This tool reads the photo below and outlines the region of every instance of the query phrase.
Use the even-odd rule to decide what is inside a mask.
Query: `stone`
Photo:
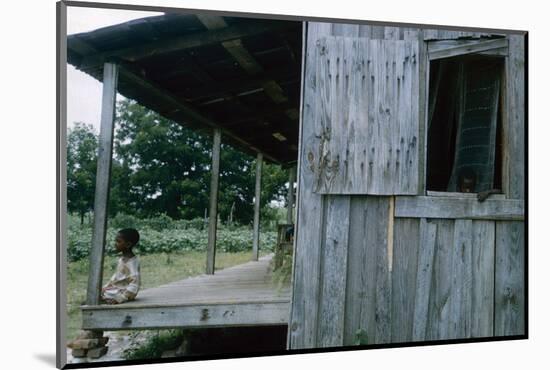
[[[103,331],[91,330],[81,330],[79,334],[76,339],[98,339],[102,337],[103,335]]]
[[[86,357],[87,355],[87,350],[83,349],[73,349],[71,353],[73,357],[78,358]]]
[[[89,349],[94,348],[99,346],[99,339],[76,339],[76,340],[69,342],[67,346],[73,350],[78,349]]]
[[[108,347],[104,346],[100,347],[99,347],[88,350],[87,355],[91,358],[97,358],[101,357],[107,353],[108,351]]]

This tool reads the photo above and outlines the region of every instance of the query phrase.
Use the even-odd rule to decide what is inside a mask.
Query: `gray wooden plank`
[[[436,224],[437,229],[433,269],[429,300],[428,319],[426,334],[426,339],[431,340],[450,339],[448,324],[450,312],[449,298],[451,293],[451,282],[452,256],[454,232],[454,221],[446,219],[431,220]]]
[[[332,26],[331,35],[336,36],[355,37],[359,36],[359,31],[360,25],[356,24],[333,23],[332,22]]]
[[[420,243],[416,279],[414,301],[413,326],[412,331],[412,340],[417,341],[422,341],[426,340],[426,332],[428,325],[428,316],[432,277],[433,273],[435,248],[437,229],[437,224],[422,218],[420,221]]]
[[[435,60],[445,58],[454,57],[456,56],[482,52],[497,49],[503,48],[508,46],[508,40],[503,38],[504,39],[498,39],[485,41],[471,42],[462,45],[458,45],[446,47],[441,47],[441,46],[436,49],[430,49],[428,54],[429,60]]]
[[[350,205],[349,227],[347,267],[346,290],[344,340],[343,344],[347,346],[356,344],[358,331],[362,330],[366,331],[361,322],[362,310],[365,310],[367,304],[366,300],[368,287],[369,283],[367,275],[367,248],[365,236],[366,230],[366,217],[367,197],[358,196],[354,196]]]
[[[477,45],[483,42],[492,41],[497,41],[505,44],[504,48],[508,48],[508,41],[505,39],[482,40],[476,39],[453,39],[449,40],[436,40],[428,41],[427,44],[428,48],[428,52],[431,53],[455,47],[473,45]]]
[[[368,39],[372,39],[372,26],[367,24],[363,24],[359,25],[359,37],[365,38]]]
[[[251,75],[255,75],[263,72],[263,69],[257,62],[250,52],[245,48],[240,39],[234,39],[236,40],[225,41],[221,44],[233,57],[237,62],[247,73]]]
[[[255,326],[260,325],[282,325],[287,324],[289,304],[285,302],[277,303],[221,304],[211,304],[153,308],[129,308],[125,310],[84,310],[82,314],[82,328],[88,330],[114,330],[147,329],[204,327]]]
[[[384,26],[384,39],[389,40],[399,40],[400,38],[400,31],[401,27]]]
[[[428,196],[418,196],[414,197],[406,196],[396,197],[395,217],[439,218],[460,219],[478,219],[501,220],[522,220],[524,217],[524,202],[521,200],[512,200],[490,199],[480,202],[476,199],[468,198],[434,197]]]
[[[317,347],[331,347],[343,345],[346,286],[348,243],[349,229],[350,201],[349,197],[328,196],[326,210],[326,232],[323,245],[321,292],[319,305],[318,336]]]
[[[227,25],[227,24],[223,18],[224,17],[205,14],[196,14],[195,16],[197,17],[202,24],[206,26],[209,30],[220,29],[228,26]]]
[[[525,54],[524,35],[509,35],[509,56],[506,60],[505,64],[506,84],[506,117],[503,121],[504,151],[504,177],[503,182],[506,187],[505,192],[509,198],[520,199],[524,199],[525,195],[525,190],[524,186],[525,180],[525,86],[525,63],[524,56]]]
[[[395,227],[393,255],[393,267],[391,271],[392,283],[392,305],[391,322],[392,332],[391,343],[397,343],[410,342],[412,337],[415,308],[415,285],[417,273],[418,257],[425,250],[427,246],[422,244],[419,233],[422,229],[419,219],[395,219]]]
[[[387,233],[388,229],[387,224],[389,209],[389,197],[381,197],[376,200],[378,204],[377,215],[373,217],[369,214],[367,224],[367,242],[370,248],[375,249],[375,266],[373,270],[375,274],[374,301],[375,302],[373,320],[374,318],[374,330],[370,330],[374,336],[374,343],[387,343],[391,342],[391,335],[392,309],[391,305],[392,291],[392,281],[388,261],[388,237]]]
[[[473,276],[472,293],[472,320],[471,337],[488,337],[493,335],[494,307],[494,289],[495,255],[495,221],[473,221],[472,250],[472,272]]]
[[[505,35],[500,33],[478,32],[466,31],[462,31],[443,29],[424,29],[424,40],[452,40],[460,38],[479,38],[493,36],[502,36]]]
[[[94,200],[94,220],[90,253],[90,265],[87,290],[87,304],[93,305],[98,303],[101,292],[103,269],[104,252],[107,224],[107,210],[108,204],[112,157],[115,110],[117,86],[118,80],[118,65],[111,63],[105,63],[103,70],[103,85],[98,154],[96,182]]]
[[[288,348],[295,349],[316,347],[320,270],[320,256],[321,234],[319,228],[322,219],[323,199],[321,195],[313,193],[314,178],[310,158],[315,154],[307,150],[316,139],[313,122],[317,121],[319,112],[316,105],[317,84],[315,71],[318,60],[316,56],[316,43],[319,37],[330,34],[330,24],[324,23],[308,22],[306,40],[304,44],[304,69],[302,110],[300,126],[300,151],[298,175],[297,217],[295,235],[295,253],[294,257],[291,312],[288,342]]]
[[[432,191],[428,191],[427,190],[426,195],[430,196],[445,197],[458,198],[462,198],[477,199],[477,194],[475,193],[468,193],[452,192]],[[505,194],[491,194],[488,199],[493,199],[502,200],[506,199],[506,198]]]
[[[452,256],[452,267],[450,272],[452,277],[451,290],[449,300],[450,310],[449,323],[448,321],[450,338],[467,338],[471,336],[472,292],[473,283],[472,278],[472,220],[455,220]]]
[[[391,316],[392,312],[391,301],[391,275],[388,268],[387,247],[387,239],[389,212],[389,197],[358,197],[354,196],[351,203],[350,214],[350,232],[349,239],[345,318],[345,345],[352,345],[357,343],[359,334],[363,345],[367,339],[368,344],[387,343],[391,341]]]
[[[206,271],[207,274],[214,274],[215,268],[216,240],[218,212],[218,196],[219,184],[220,162],[221,132],[219,129],[214,129],[213,134],[212,162],[210,187],[209,210],[208,235]]]
[[[262,171],[263,161],[263,155],[258,152],[256,160],[256,170],[255,185],[254,208],[253,231],[253,237],[252,260],[258,260],[260,244],[260,208],[261,186]]]
[[[371,27],[371,39],[384,39],[385,37],[385,26],[382,26],[374,25],[372,26]]]
[[[302,156],[302,127],[304,115],[304,101],[305,97],[304,93],[305,85],[305,75],[307,39],[308,27],[308,23],[304,21],[302,23],[302,44],[301,65],[299,117],[298,154],[298,159],[296,167],[297,174],[300,174],[303,167]],[[294,294],[296,291],[296,274],[297,254],[296,250],[297,234],[297,229],[299,221],[298,208],[299,210],[298,204],[300,184],[300,179],[297,175],[297,187],[296,194],[297,197],[295,215],[295,226],[294,230],[295,234],[293,249],[292,269],[291,280],[291,301],[294,301]],[[291,349],[296,342],[294,334],[296,331],[298,325],[292,320],[298,315],[294,315],[295,307],[300,307],[301,302],[295,306],[294,303],[290,305],[287,335],[286,342],[286,349]]]
[[[428,52],[426,43],[423,40],[424,35],[422,30],[416,30],[412,29],[405,33],[405,39],[417,39],[419,44],[418,51],[418,70],[419,78],[414,81],[418,83],[418,88],[413,87],[413,91],[418,91],[419,97],[419,104],[417,105],[418,123],[418,147],[420,152],[418,156],[417,177],[418,175],[417,194],[424,194],[426,187],[427,142],[428,126],[429,83],[430,65],[427,56]]]
[[[494,332],[494,336],[525,335],[525,313],[524,309],[525,299],[525,273],[524,269],[525,265],[525,245],[524,224],[521,222],[510,222],[500,221],[496,223],[496,248],[495,255],[496,259],[495,272],[495,309]]]

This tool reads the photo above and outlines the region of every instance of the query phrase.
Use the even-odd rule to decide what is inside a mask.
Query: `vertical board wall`
[[[484,34],[363,25],[350,25],[309,22],[306,35],[298,178],[297,221],[292,300],[288,337],[288,349],[330,347],[363,343],[369,344],[524,334],[524,257],[523,188],[513,176],[523,176],[523,114],[509,114],[504,120],[503,134],[506,145],[503,171],[507,180],[506,199],[486,201],[477,206],[477,201],[457,199],[434,201],[424,195],[424,171],[425,153],[420,153],[418,159],[418,196],[385,196],[362,194],[321,194],[315,191],[318,187],[315,171],[308,156],[308,144],[317,141],[315,127],[320,102],[316,71],[316,46],[321,38],[332,36],[395,40],[418,40],[420,104],[419,148],[425,148],[425,123],[427,70],[426,40],[442,37],[449,39],[467,36],[478,37]],[[505,110],[523,105],[523,53],[511,48],[507,60],[506,74],[513,77],[521,69],[520,78],[508,83]],[[523,36],[508,36],[512,45],[522,45]],[[420,202],[409,209],[409,198]],[[443,213],[429,211],[442,208]]]

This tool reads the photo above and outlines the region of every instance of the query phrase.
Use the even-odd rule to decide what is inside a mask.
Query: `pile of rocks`
[[[108,349],[106,345],[109,339],[107,336],[103,336],[103,331],[94,331],[82,330],[75,340],[69,342],[67,345],[72,351],[72,357],[79,358],[88,357],[93,359],[101,357],[107,353]]]

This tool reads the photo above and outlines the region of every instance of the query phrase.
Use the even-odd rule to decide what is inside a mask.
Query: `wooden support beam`
[[[484,52],[495,49],[501,49],[508,46],[508,40],[504,38],[486,41],[477,41],[469,43],[456,45],[447,47],[431,44],[428,51],[429,55],[429,60],[434,60],[468,54]]]
[[[259,248],[260,226],[260,209],[261,187],[262,166],[263,162],[263,155],[258,152],[256,162],[256,178],[255,187],[254,210],[253,233],[253,243],[252,260],[257,261],[259,254]]]
[[[87,299],[86,301],[88,305],[97,305],[99,301],[101,291],[105,241],[107,225],[107,209],[109,197],[109,189],[113,142],[115,110],[118,76],[118,65],[110,63],[105,63],[103,75],[103,89],[97,167],[97,171],[94,204],[94,223],[90,256],[90,263],[87,294]]]
[[[297,167],[293,166],[289,168],[289,184],[287,212],[287,224],[293,224],[293,217],[294,195],[294,185],[296,177],[296,168]]]
[[[249,51],[245,48],[240,39],[236,39],[234,40],[226,41],[222,42],[222,46],[226,49],[246,72],[250,75],[254,76],[264,72],[263,68]],[[277,104],[288,101],[288,99],[277,82],[272,80],[265,82],[262,86],[265,93]],[[216,16],[205,16],[207,15],[198,17],[207,28],[214,30],[222,30],[227,28],[227,25],[223,18]]]
[[[220,159],[221,133],[220,129],[215,129],[213,136],[212,163],[211,173],[210,194],[209,216],[208,229],[208,240],[207,253],[206,274],[214,274],[215,266],[216,241],[217,221],[218,192],[219,184]]]
[[[480,202],[476,198],[463,197],[459,198],[445,197],[415,196],[396,196],[395,213],[395,217],[400,218],[435,218],[458,219],[475,219],[498,220],[524,220],[524,201],[505,199],[507,200],[490,199]]]
[[[526,169],[525,162],[526,150],[525,146],[526,120],[525,109],[527,108],[525,99],[526,91],[525,48],[525,35],[509,35],[508,37],[510,42],[509,55],[505,62],[505,92],[504,99],[503,140],[504,157],[503,160],[503,182],[504,192],[508,198],[517,199],[525,199],[525,183]]]
[[[123,60],[134,61],[148,57],[175,51],[205,46],[259,34],[289,27],[288,22],[272,23],[267,23],[263,21],[259,22],[244,22],[238,25],[197,33],[166,39],[162,41],[155,41],[132,47],[86,55],[78,68],[82,70],[93,68],[99,65],[109,58],[119,58]],[[73,39],[77,40],[76,37],[68,37],[68,47],[72,48]]]

